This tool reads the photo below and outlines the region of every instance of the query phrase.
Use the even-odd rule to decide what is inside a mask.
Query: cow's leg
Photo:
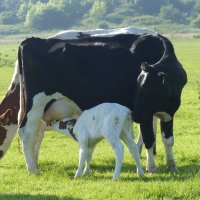
[[[90,161],[91,163],[93,153],[96,146],[96,144],[92,144],[92,146],[88,147],[88,154],[86,156],[86,165],[84,170],[84,174],[86,175],[90,175],[91,170],[90,169]]]
[[[173,130],[173,119],[168,122],[161,121],[161,126],[162,138],[164,145],[166,154],[167,166],[168,170],[171,172],[176,172],[177,170],[177,169],[174,158],[172,150],[172,147],[174,143]]]
[[[121,138],[128,148],[130,153],[131,153],[132,156],[136,163],[137,169],[137,173],[139,176],[143,176],[144,174],[144,172],[141,166],[140,157],[139,150],[138,152],[138,147],[135,142],[133,138],[133,133],[127,132],[123,134]]]
[[[35,128],[31,126],[30,128],[26,126],[18,129],[20,130],[17,132],[19,132],[20,140],[21,141],[24,154],[27,168],[30,174],[31,173],[38,173],[38,167],[36,161],[36,159],[34,155],[34,148],[35,132],[37,131],[37,127],[35,130]],[[36,127],[36,124],[35,125]]]
[[[142,152],[143,144],[143,140],[141,130],[139,125],[139,130],[137,144],[140,155]]]
[[[153,123],[153,118],[149,118],[151,119],[145,121],[144,123],[140,124],[141,131],[142,133],[142,137],[146,148],[147,160],[146,169],[149,173],[153,173],[157,171],[157,168],[155,164],[154,159],[153,150],[155,142],[155,137],[154,135],[152,121]]]
[[[34,150],[35,140],[37,137],[36,133],[40,125],[41,120],[43,115],[45,106],[47,102],[51,100],[51,96],[47,97],[44,93],[40,93],[35,96],[32,101],[29,99],[27,99],[26,108],[25,110],[28,110],[28,113],[25,112],[24,116],[20,114],[20,119],[22,119],[18,122],[20,123],[19,130],[19,134],[20,140],[22,144],[24,154],[26,162],[27,170],[28,168],[29,173],[38,173],[38,169],[36,161],[34,155]]]
[[[141,130],[139,125],[139,131],[137,143],[139,151],[140,155],[141,154],[143,146],[144,142],[143,144],[143,140]],[[157,126],[157,118],[155,117],[153,117],[153,130],[155,139],[155,143],[153,151],[153,154],[156,155],[156,140]]]
[[[155,142],[153,150],[153,154],[156,155],[156,141],[157,127],[157,118],[153,116],[153,129],[155,140]]]
[[[34,150],[33,154],[34,152],[33,156],[34,155],[35,162],[38,163],[39,151],[43,137],[44,137],[44,130],[43,123],[41,120],[40,125],[36,133],[36,135],[34,143]]]

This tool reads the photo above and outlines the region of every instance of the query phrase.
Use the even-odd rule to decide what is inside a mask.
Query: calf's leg
[[[130,134],[130,132],[126,132],[122,134],[121,138],[123,141],[127,146],[129,150],[129,151],[131,154],[136,163],[137,169],[137,173],[139,176],[143,176],[144,174],[144,172],[141,166],[140,157],[139,150],[138,152],[138,147],[135,142],[132,136],[133,135],[132,131]]]
[[[86,146],[84,145],[80,145],[79,154],[79,165],[74,178],[81,176],[83,172],[84,167],[86,160],[87,155],[88,157],[88,150]]]
[[[107,141],[109,142],[113,149],[115,153],[116,159],[116,163],[113,177],[112,179],[113,181],[118,179],[119,177],[122,164],[124,153],[124,149],[123,145],[120,140],[119,137],[112,136],[112,132],[110,135],[106,137]]]
[[[93,153],[96,146],[96,144],[91,145],[93,146],[88,147],[88,154],[86,156],[86,165],[84,170],[84,174],[86,175],[90,175],[90,170],[91,172],[90,167],[90,161],[91,163]]]

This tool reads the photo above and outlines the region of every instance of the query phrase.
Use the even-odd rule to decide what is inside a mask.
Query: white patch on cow
[[[164,134],[162,134],[162,139],[164,144],[166,156],[167,164],[167,168],[168,166],[169,171],[174,172],[178,171],[177,170],[177,169],[174,158],[173,154],[172,149],[174,142],[174,137],[172,136],[167,139],[164,136]]]
[[[6,132],[10,134],[6,134],[6,137],[2,145],[0,145],[0,151],[1,149],[4,153],[5,154],[11,143],[16,133],[17,127],[19,127],[15,124],[9,124],[11,125],[6,125],[2,127],[8,131]]]
[[[95,42],[94,45],[97,46],[105,46],[105,43],[101,42]]]
[[[153,152],[153,148],[154,144],[152,147],[146,150],[147,161],[146,168],[146,169],[150,174],[153,173],[157,172],[157,170],[154,160]]]
[[[43,92],[40,93],[34,96],[33,101],[33,105],[29,112],[27,114],[27,120],[25,126],[21,128],[19,128],[19,134],[23,149],[26,161],[27,168],[30,173],[38,173],[38,169],[36,161],[34,157],[34,146],[38,128],[39,128],[41,120],[43,115],[44,109],[46,105],[50,100],[54,99],[58,99],[63,97],[63,95],[57,92],[51,95],[47,95]],[[22,113],[18,114],[21,115],[21,114]]]
[[[57,100],[53,103],[51,105],[48,109],[44,114],[42,119],[46,122],[51,122],[53,121],[62,119],[66,117],[73,117],[71,116],[75,115],[79,116],[81,114],[81,110],[76,103],[69,99],[70,98],[64,97]]]
[[[171,115],[165,112],[156,112],[158,113],[153,114],[161,120],[165,122],[167,122],[171,120],[172,119]]]
[[[103,29],[85,30],[87,31],[79,30],[68,30],[60,32],[52,36],[48,37],[49,40],[49,38],[64,39],[78,39],[80,35],[79,33],[81,32],[83,34],[88,34],[94,37],[101,36],[106,37],[110,37],[119,34],[145,34],[143,33],[152,34],[158,34],[154,31],[149,29],[144,28],[132,27],[123,27],[125,28],[109,29]]]
[[[143,86],[146,81],[147,76],[147,72],[146,72],[142,70],[140,74],[141,77],[142,75],[142,82],[140,83],[141,87]]]

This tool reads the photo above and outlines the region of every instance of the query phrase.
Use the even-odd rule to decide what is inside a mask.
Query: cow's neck
[[[11,87],[8,91],[6,95],[2,101],[0,105],[0,115],[1,115],[6,112],[7,109],[11,109],[12,110],[12,114],[11,123],[13,124],[17,124],[17,120],[19,109],[19,102],[20,100],[19,95],[20,91],[19,93],[20,86],[19,83],[15,84],[14,82]]]
[[[10,122],[13,124],[18,124],[18,114],[20,106],[19,101],[20,103],[20,80],[19,75],[18,60],[15,64],[15,69],[11,84],[10,85],[7,92],[5,96],[0,104],[0,116],[5,113],[7,109],[11,109],[12,111],[12,117]]]

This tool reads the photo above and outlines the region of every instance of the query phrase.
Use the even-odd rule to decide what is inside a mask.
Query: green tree
[[[191,22],[192,26],[196,28],[200,28],[200,14],[198,14],[198,16]]]
[[[186,21],[182,12],[181,12],[171,4],[170,4],[166,6],[161,6],[160,13],[161,18],[165,20],[170,20],[171,22],[184,23],[186,22],[184,21]]]
[[[129,2],[133,4],[133,7],[135,11],[141,13],[141,14],[150,15],[158,14],[162,5],[166,3],[165,0],[129,0]]]
[[[93,17],[95,17],[99,19],[105,18],[104,17],[107,12],[108,7],[106,1],[100,0],[96,0],[92,6],[92,7],[89,12],[89,15]]]
[[[18,18],[21,22],[24,22],[26,18],[26,16],[28,12],[31,8],[33,5],[33,4],[29,2],[30,3],[25,3],[21,4],[16,14]]]
[[[45,30],[53,29],[58,28],[65,28],[69,26],[70,25],[70,21],[69,19],[63,11],[56,7],[48,4],[41,3],[39,2],[31,8],[27,15],[25,25],[26,25],[34,29]]]

